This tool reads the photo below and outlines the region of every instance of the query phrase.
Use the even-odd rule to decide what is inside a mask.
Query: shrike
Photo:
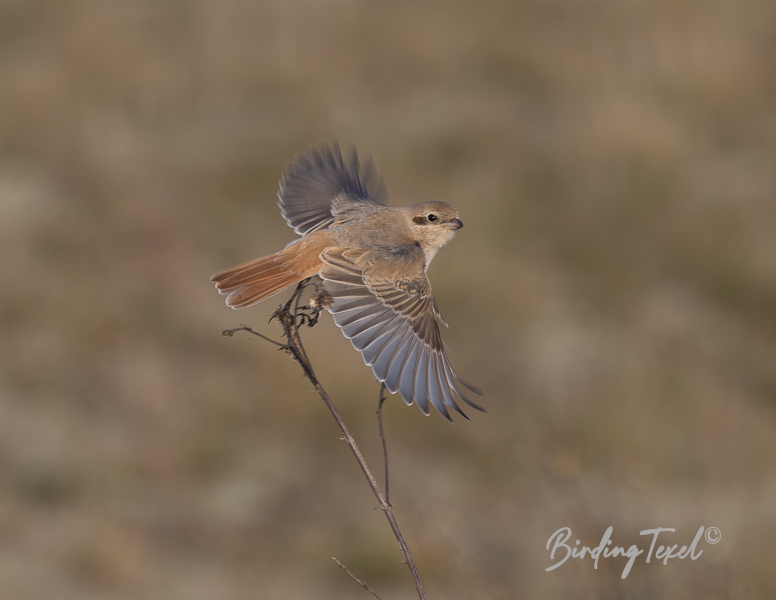
[[[429,415],[429,401],[449,421],[448,407],[467,417],[456,403],[455,395],[477,410],[485,410],[467,398],[464,391],[482,395],[481,391],[461,380],[452,368],[443,348],[438,322],[447,326],[435,301],[426,272],[436,253],[451,241],[463,224],[456,209],[443,201],[431,201],[400,208],[384,206],[388,191],[371,157],[362,169],[355,146],[343,155],[336,143],[308,148],[289,163],[279,185],[279,207],[286,222],[300,237],[278,252],[216,273],[211,278],[220,294],[228,294],[226,304],[235,309],[249,307],[309,277],[319,275],[332,299],[328,309],[337,325],[392,394],[398,391],[408,406],[415,401],[423,413]]]

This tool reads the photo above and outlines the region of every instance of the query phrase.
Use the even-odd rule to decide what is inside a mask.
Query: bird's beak
[[[449,221],[449,226],[453,229],[457,230],[463,227],[463,225],[462,221],[456,218]]]

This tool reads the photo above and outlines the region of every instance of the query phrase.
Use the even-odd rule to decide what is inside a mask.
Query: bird
[[[221,271],[210,277],[219,293],[227,296],[226,304],[235,310],[252,306],[310,277],[319,276],[331,300],[327,308],[339,328],[391,394],[399,393],[407,405],[415,403],[426,416],[431,405],[447,420],[452,422],[448,408],[469,419],[456,401],[456,397],[474,409],[488,412],[466,396],[470,393],[484,395],[480,389],[463,381],[451,367],[441,337],[439,323],[448,327],[435,300],[426,271],[437,253],[454,238],[463,225],[457,210],[446,202],[434,200],[403,207],[387,207],[388,190],[371,154],[366,157],[363,168],[356,147],[351,144],[343,153],[337,141],[310,146],[288,162],[279,182],[278,205],[285,222],[300,236],[278,252]]]

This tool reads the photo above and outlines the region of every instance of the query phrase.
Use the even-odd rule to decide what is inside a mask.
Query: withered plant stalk
[[[317,379],[310,361],[303,346],[299,331],[300,326],[306,324],[311,327],[316,323],[320,312],[325,306],[327,301],[326,294],[317,284],[310,284],[310,280],[306,279],[299,284],[286,304],[278,308],[271,318],[280,321],[286,343],[280,343],[244,325],[237,328],[225,330],[221,333],[229,338],[239,331],[245,331],[272,343],[291,355],[302,368],[305,375],[310,381],[338,424],[344,440],[354,455],[378,502],[378,506],[385,515],[404,556],[404,561],[412,575],[419,600],[427,600],[423,585],[411,554],[392,511],[392,506],[388,499],[388,457],[382,421],[382,406],[385,399],[383,385],[380,390],[380,396],[377,412],[378,428],[382,445],[385,470],[385,496],[381,491],[353,437],[330,397]],[[309,284],[317,287],[309,306],[300,306],[300,297]],[[380,598],[371,588],[358,579],[335,558],[335,562],[341,567],[357,582],[374,596]]]

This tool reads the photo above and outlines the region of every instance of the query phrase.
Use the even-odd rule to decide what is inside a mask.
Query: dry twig
[[[382,446],[384,462],[385,484],[385,497],[386,503],[390,505],[389,486],[389,465],[386,441],[384,431],[382,417],[382,410],[383,404],[386,398],[385,395],[386,386],[383,382],[381,385],[378,406],[376,413],[378,425],[378,430]]]
[[[332,556],[332,559],[355,581],[359,584],[367,591],[379,600],[383,599],[375,592],[364,582],[359,579],[343,564],[336,558]]]
[[[423,585],[413,559],[393,514],[392,507],[388,501],[388,465],[387,452],[382,424],[383,387],[381,391],[378,409],[378,425],[383,446],[386,482],[386,492],[384,496],[349,430],[330,397],[316,377],[299,335],[299,327],[305,323],[311,327],[316,323],[320,312],[326,305],[326,293],[315,283],[316,291],[308,307],[299,307],[300,297],[311,280],[306,279],[298,285],[288,302],[274,313],[271,320],[276,319],[281,323],[286,344],[279,343],[243,325],[238,328],[223,331],[222,335],[230,337],[236,332],[241,331],[249,332],[275,344],[293,356],[303,369],[304,373],[326,405],[340,428],[342,435],[355,457],[377,500],[379,507],[385,515],[399,545],[413,579],[419,600],[427,600]],[[353,575],[339,561],[333,559],[355,580],[377,597],[375,593]]]

